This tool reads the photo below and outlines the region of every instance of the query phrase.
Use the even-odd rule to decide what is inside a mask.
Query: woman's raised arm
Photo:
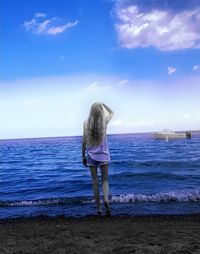
[[[110,121],[114,114],[114,111],[104,103],[102,103],[102,107],[103,105],[108,112],[109,112],[109,114],[106,118],[107,123]]]

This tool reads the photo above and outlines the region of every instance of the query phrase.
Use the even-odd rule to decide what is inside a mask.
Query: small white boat
[[[184,133],[177,133],[172,130],[168,129],[164,129],[163,131],[153,133],[153,137],[157,139],[165,139],[167,141],[169,139],[178,139],[187,138],[191,138],[192,134],[191,136],[191,132],[188,131]]]

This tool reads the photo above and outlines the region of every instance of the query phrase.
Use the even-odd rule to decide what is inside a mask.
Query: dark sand
[[[92,254],[99,253],[135,253],[139,254],[154,253],[166,254],[168,253],[181,254],[200,253],[200,213],[199,215],[157,216],[119,216],[98,218],[97,216],[90,216],[79,218],[50,217],[42,216],[34,218],[25,218],[5,220],[0,220],[0,254],[7,253],[34,253],[38,254],[42,253],[61,253],[59,254],[70,253]]]

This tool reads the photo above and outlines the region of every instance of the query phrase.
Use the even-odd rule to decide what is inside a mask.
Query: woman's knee
[[[94,185],[98,185],[99,184],[98,177],[94,177],[92,180],[92,181]]]
[[[104,175],[102,175],[102,183],[108,183],[108,176]]]

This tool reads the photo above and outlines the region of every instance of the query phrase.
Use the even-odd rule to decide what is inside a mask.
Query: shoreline
[[[73,217],[57,216],[53,217],[42,215],[27,218],[25,217],[4,219],[0,220],[0,253],[33,253],[37,254],[48,253],[60,254],[69,253],[91,254],[110,253],[134,253],[138,254],[151,253],[159,253],[168,254],[183,253],[187,254],[194,253],[200,253],[200,236],[199,232],[200,222],[200,214],[168,215],[137,215],[133,216],[126,214],[108,217],[93,215],[89,215],[81,217]]]
[[[86,215],[82,216],[73,216],[57,215],[53,216],[40,214],[41,215],[33,216],[26,216],[6,218],[0,219],[0,225],[4,223],[10,223],[14,222],[17,223],[25,221],[42,221],[40,220],[49,221],[60,220],[73,221],[77,221],[96,220],[96,219],[100,220],[104,219],[111,220],[119,220],[124,219],[122,220],[127,220],[131,219],[132,220],[136,220],[161,219],[181,220],[182,219],[196,219],[200,220],[200,213],[177,214],[148,214],[144,215],[140,214],[134,215],[124,213],[122,214],[112,215],[109,217],[104,216],[106,215],[99,216],[95,214]]]

